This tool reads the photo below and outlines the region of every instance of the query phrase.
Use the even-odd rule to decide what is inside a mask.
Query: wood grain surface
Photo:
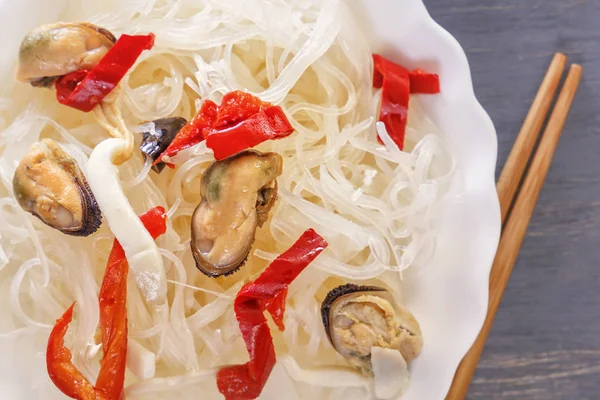
[[[527,400],[584,399],[600,399],[600,0],[424,0],[433,17],[456,37],[465,49],[471,65],[476,94],[494,121],[499,137],[498,172],[504,163],[552,56],[557,51],[565,52],[571,62],[581,63],[585,69],[583,79],[525,241],[467,398],[471,400],[518,399]]]

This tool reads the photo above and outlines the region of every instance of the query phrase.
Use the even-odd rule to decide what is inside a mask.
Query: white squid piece
[[[124,139],[112,138],[104,141],[97,145],[91,155],[88,162],[88,182],[107,223],[124,250],[138,286],[147,303],[154,304],[162,304],[166,299],[167,288],[165,270],[160,252],[154,240],[145,228],[131,206],[121,187],[117,167],[112,163],[115,156],[125,151],[127,143]]]

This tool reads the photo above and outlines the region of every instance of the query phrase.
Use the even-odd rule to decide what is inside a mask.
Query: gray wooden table
[[[473,400],[526,399],[600,399],[600,0],[425,0],[433,17],[456,37],[465,49],[470,62],[476,94],[494,121],[499,137],[498,174],[506,158],[543,75],[554,52],[563,51],[571,61],[584,65],[583,80],[525,241],[467,398]]]

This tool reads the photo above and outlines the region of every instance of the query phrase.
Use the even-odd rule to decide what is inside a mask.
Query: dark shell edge
[[[197,259],[196,253],[194,249],[193,242],[190,242],[191,252],[192,250],[192,255],[194,259],[196,267],[200,272],[207,276],[211,278],[225,277],[233,274],[240,270],[240,269],[246,262],[249,256],[252,247],[251,245],[244,259],[233,268],[231,269],[225,269],[224,267],[224,272],[210,272],[206,270],[201,266],[201,262]]]
[[[188,122],[184,117],[168,117],[146,122],[146,123],[151,122],[155,124],[155,131],[160,135],[157,137],[149,132],[142,132],[142,141],[139,147],[141,152],[147,157],[149,157],[154,162],[163,154],[181,130]],[[160,162],[150,168],[155,172],[160,174],[167,164],[163,162]]]
[[[86,237],[96,232],[102,224],[102,214],[97,204],[97,202],[91,190],[87,181],[80,182],[78,179],[76,183],[80,189],[79,189],[82,196],[82,208],[84,209],[83,222],[82,228],[78,230],[71,230],[59,229],[47,223],[40,216],[35,213],[31,213],[45,224],[50,227],[58,230],[67,235],[79,237]]]
[[[51,88],[54,83],[59,77],[60,76],[51,76],[49,77],[43,77],[31,79],[29,82],[31,86],[35,87],[46,88]]]
[[[110,41],[114,44],[115,42],[116,44],[117,39],[113,33],[106,29],[97,25],[87,22],[81,22],[80,24],[94,30],[104,36]]]
[[[81,236],[83,237],[88,236],[96,232],[102,224],[102,215],[94,195],[86,180],[80,181],[78,179],[76,183],[80,189],[82,196],[82,205],[85,211],[84,222],[81,229],[77,231],[73,231],[61,230],[63,233],[74,236]]]
[[[321,305],[321,314],[323,325],[330,343],[335,348],[336,348],[331,335],[330,325],[331,309],[335,301],[345,295],[360,292],[386,292],[386,289],[376,286],[367,286],[348,283],[337,287],[331,290],[324,299]]]
[[[267,203],[263,204],[259,204],[259,200],[257,198],[256,212],[257,210],[257,224],[258,228],[262,227],[269,217],[269,213],[274,206],[278,199],[278,183],[277,179],[274,179],[274,184],[272,188],[267,188],[271,190],[271,197]],[[265,189],[265,186],[258,191]]]

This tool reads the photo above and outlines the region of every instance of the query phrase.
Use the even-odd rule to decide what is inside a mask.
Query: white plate
[[[497,154],[497,136],[492,122],[475,97],[466,55],[457,41],[431,18],[421,0],[350,0],[358,16],[363,16],[363,25],[371,40],[373,52],[379,52],[409,68],[417,67],[440,74],[441,80],[441,94],[434,96],[422,96],[421,101],[428,115],[451,144],[458,161],[458,174],[452,188],[452,194],[456,199],[442,217],[436,254],[428,266],[409,276],[406,287],[410,290],[406,298],[408,307],[414,312],[422,327],[425,344],[423,352],[411,367],[411,385],[403,400],[436,400],[445,398],[459,363],[474,341],[483,323],[487,309],[489,273],[497,247],[501,228],[499,207],[494,176]]]
[[[497,148],[497,139],[492,122],[476,99],[473,90],[468,63],[464,52],[456,40],[430,17],[421,0],[348,0],[356,10],[373,44],[373,51],[381,53],[410,68],[419,67],[441,75],[441,95],[423,97],[421,101],[429,117],[442,131],[446,140],[452,144],[458,163],[458,172],[451,191],[454,200],[439,223],[440,233],[436,254],[427,267],[410,273],[407,278],[407,304],[421,322],[425,341],[424,353],[411,365],[412,381],[410,389],[403,398],[407,400],[437,400],[445,397],[458,364],[474,340],[484,320],[488,298],[488,277],[500,234],[500,214],[494,179]],[[4,77],[11,67],[20,41],[26,32],[40,23],[55,21],[63,10],[67,0],[0,0],[0,26],[4,27],[0,46],[0,76]],[[13,393],[27,393],[23,386],[29,384],[26,371],[19,371],[15,365],[14,376],[2,376],[0,390],[2,399],[26,399],[21,396],[11,395],[8,383],[17,384]]]

